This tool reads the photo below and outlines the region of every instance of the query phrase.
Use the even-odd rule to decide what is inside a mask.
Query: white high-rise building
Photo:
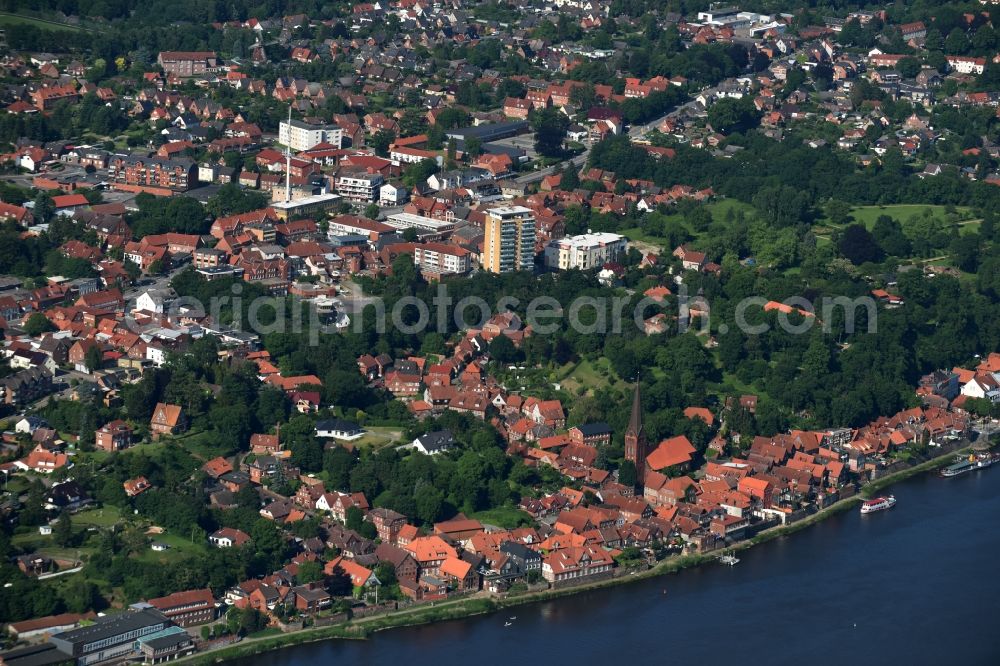
[[[281,144],[289,147],[295,151],[301,151],[308,150],[321,143],[327,143],[340,148],[342,144],[343,130],[337,125],[314,125],[293,119],[280,122],[278,139]]]

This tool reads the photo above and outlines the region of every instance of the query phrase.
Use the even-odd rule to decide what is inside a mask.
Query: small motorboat
[[[504,626],[507,627],[512,626],[512,623],[508,621],[507,623],[506,621]]]

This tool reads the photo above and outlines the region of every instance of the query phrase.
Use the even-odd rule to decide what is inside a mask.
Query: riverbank
[[[311,628],[283,635],[248,639],[214,652],[193,655],[183,660],[192,664],[204,665],[251,656],[291,646],[334,639],[365,639],[382,630],[465,618],[494,612],[506,608],[549,601],[585,592],[634,583],[696,567],[718,559],[719,552],[670,557],[645,571],[568,588],[526,593],[504,598],[479,596],[437,603],[433,606],[410,608],[384,615],[368,617],[329,627]],[[968,450],[962,449],[941,455],[863,486],[859,494],[840,501],[794,524],[769,528],[752,538],[736,544],[727,550],[740,551],[799,531],[848,510],[885,487],[923,473],[946,466],[956,456]]]

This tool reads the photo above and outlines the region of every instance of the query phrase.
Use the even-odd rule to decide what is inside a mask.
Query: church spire
[[[639,382],[637,381],[635,387],[630,420],[624,436],[625,452],[625,459],[633,463],[636,473],[636,480],[639,486],[643,486],[646,469],[647,443],[642,421],[642,409]]]
[[[626,432],[627,435],[631,435],[637,437],[641,434],[643,429],[642,418],[642,411],[640,393],[640,386],[638,380],[635,386],[630,419]]]

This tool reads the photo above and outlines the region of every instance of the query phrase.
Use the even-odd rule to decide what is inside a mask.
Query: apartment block
[[[545,265],[549,268],[563,270],[575,269],[584,270],[602,266],[606,263],[618,260],[626,252],[627,241],[622,235],[600,232],[583,234],[550,241],[545,249]]]
[[[310,124],[293,118],[291,121],[280,121],[278,139],[280,143],[296,151],[303,151],[308,150],[321,143],[330,144],[338,148],[342,146],[343,130],[339,126],[331,125]]]
[[[504,273],[519,270],[532,270],[534,265],[536,233],[536,223],[533,212],[528,208],[520,206],[505,206],[488,210],[485,227],[484,248],[482,259],[482,266],[484,270],[495,273]]]

